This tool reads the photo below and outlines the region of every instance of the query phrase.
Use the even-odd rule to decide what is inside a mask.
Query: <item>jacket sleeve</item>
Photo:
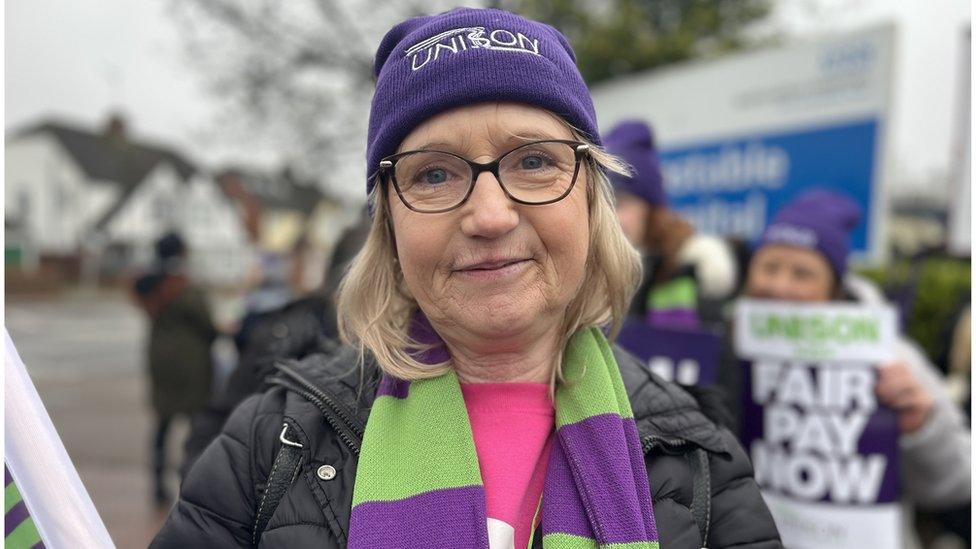
[[[762,497],[753,475],[753,468],[743,448],[729,430],[722,428],[722,436],[732,456],[714,454],[710,455],[710,468],[712,491],[711,509],[707,548],[762,549],[781,549],[783,546],[771,514]]]
[[[902,435],[899,439],[901,454],[901,476],[906,494],[917,506],[932,510],[944,509],[968,503],[971,497],[971,432],[965,424],[961,411],[949,396],[945,380],[915,345],[903,339],[898,346],[898,358],[906,363],[929,392],[933,400],[933,409],[926,423],[916,432]]]
[[[177,548],[245,547],[251,545],[251,534],[258,482],[264,482],[263,478],[258,479],[261,468],[257,463],[267,463],[267,457],[256,454],[264,451],[273,452],[273,444],[270,440],[258,441],[257,436],[267,439],[267,432],[276,432],[275,427],[281,425],[283,396],[274,391],[250,397],[233,412],[220,434],[206,449],[189,472],[181,488],[178,500],[171,510],[163,527],[149,547],[154,549]]]

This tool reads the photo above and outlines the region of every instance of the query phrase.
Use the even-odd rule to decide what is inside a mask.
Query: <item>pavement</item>
[[[158,508],[152,501],[149,455],[153,416],[147,397],[148,389],[142,350],[146,331],[143,315],[126,300],[122,293],[73,294],[56,299],[21,301],[8,295],[5,310],[6,326],[80,476],[117,547],[122,548],[145,548],[162,525],[169,508]],[[174,467],[168,479],[173,494],[177,493],[178,481],[174,466],[180,462],[181,442],[188,429],[184,422],[171,428],[168,460]]]

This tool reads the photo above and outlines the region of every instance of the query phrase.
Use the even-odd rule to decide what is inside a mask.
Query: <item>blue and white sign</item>
[[[661,155],[665,182],[671,206],[703,232],[739,236],[751,241],[757,238],[773,215],[805,189],[816,187],[837,191],[856,201],[865,215],[852,236],[852,250],[865,252],[871,241],[869,230],[873,225],[871,217],[879,123],[875,118],[804,130],[756,135],[664,150]]]
[[[621,79],[594,88],[593,95],[601,128],[608,129],[623,119],[645,120],[653,126],[661,155],[666,190],[673,208],[685,215],[700,231],[756,239],[778,209],[807,189],[819,187],[844,193],[862,206],[863,218],[853,235],[852,249],[864,257],[881,259],[888,121],[895,35],[893,26],[880,26],[726,56],[718,60],[698,61]]]

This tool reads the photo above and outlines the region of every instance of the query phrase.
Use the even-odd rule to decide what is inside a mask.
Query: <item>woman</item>
[[[747,458],[730,433],[713,425],[686,393],[649,375],[635,361],[611,349],[600,328],[618,328],[639,273],[638,259],[616,226],[605,169],[618,169],[617,161],[600,150],[592,103],[565,38],[550,27],[498,10],[459,9],[441,15],[411,19],[390,30],[376,56],[377,89],[372,103],[367,160],[373,223],[366,244],[353,263],[340,289],[339,318],[343,338],[354,347],[329,358],[319,356],[280,365],[273,390],[244,402],[192,471],[155,547],[261,545],[267,547],[595,547],[615,543],[652,547],[780,547],[777,532],[753,479]]]
[[[182,414],[191,416],[205,407],[210,399],[213,374],[211,358],[211,346],[217,335],[204,292],[191,284],[185,273],[186,247],[181,237],[175,233],[169,233],[158,240],[155,246],[156,265],[153,271],[138,278],[134,285],[134,296],[138,305],[145,311],[150,321],[150,332],[148,340],[148,363],[153,405],[157,418],[151,453],[155,503],[159,505],[169,505],[171,497],[167,491],[165,479],[166,461],[166,441],[173,418]]]
[[[632,168],[633,174],[610,174],[616,197],[616,209],[619,220],[628,239],[644,256],[644,277],[631,308],[631,314],[644,317],[651,326],[696,329],[702,324],[715,327],[721,324],[721,308],[732,295],[737,283],[736,257],[730,245],[715,237],[696,233],[693,226],[668,207],[660,161],[651,128],[643,121],[629,120],[618,124],[606,134],[604,140],[607,151],[625,160]]]
[[[951,399],[944,379],[914,343],[901,338],[895,351],[897,359],[879,370],[876,392],[880,402],[894,409],[898,415],[901,476],[907,498],[917,505],[930,509],[944,509],[968,503],[970,499],[971,472],[970,433],[963,420],[961,412]],[[828,191],[816,190],[805,193],[781,210],[764,233],[749,266],[745,292],[749,297],[811,303],[844,300],[878,303],[881,299],[876,289],[847,271],[848,233],[857,224],[860,214],[858,206],[846,197]],[[739,368],[726,368],[724,372],[725,383],[733,394],[740,394],[740,381],[732,376]]]

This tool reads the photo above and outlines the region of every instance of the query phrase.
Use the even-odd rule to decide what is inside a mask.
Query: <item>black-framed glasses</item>
[[[411,210],[422,213],[441,213],[460,207],[470,196],[478,177],[485,171],[493,174],[508,198],[519,204],[534,205],[550,204],[563,199],[571,192],[577,178],[581,160],[588,154],[589,146],[583,142],[564,140],[542,140],[524,144],[487,163],[477,163],[452,153],[433,150],[421,150],[407,151],[384,158],[379,164],[380,174],[391,181],[401,201]]]

